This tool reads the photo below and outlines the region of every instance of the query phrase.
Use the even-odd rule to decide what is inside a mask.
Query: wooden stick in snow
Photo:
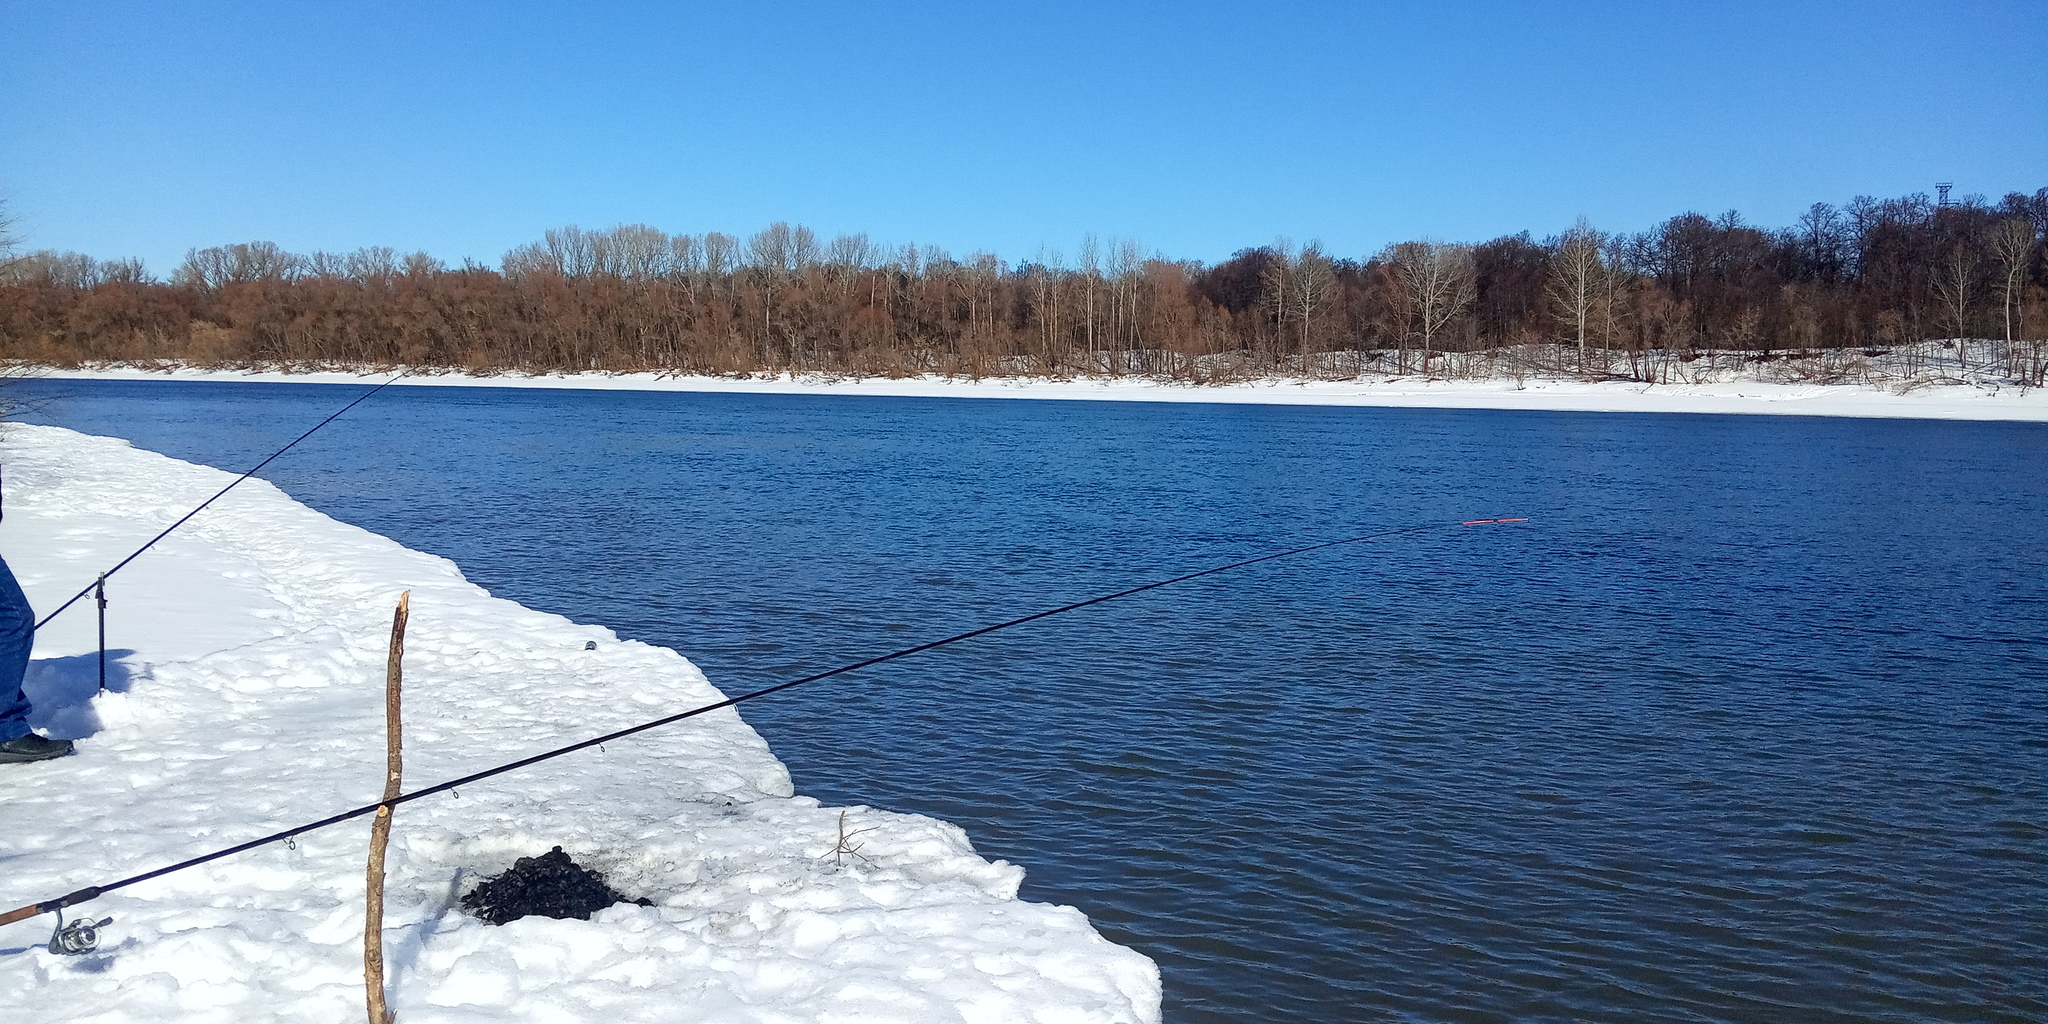
[[[373,820],[367,874],[365,947],[365,982],[369,1024],[392,1024],[394,1018],[386,1004],[382,942],[385,863],[393,810],[388,804],[379,808]],[[382,799],[387,802],[400,796],[402,776],[401,682],[405,631],[409,612],[409,591],[401,594],[393,622],[387,670],[386,705],[387,727],[387,777]]]

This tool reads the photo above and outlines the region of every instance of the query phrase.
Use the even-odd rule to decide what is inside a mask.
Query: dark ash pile
[[[460,899],[464,909],[488,922],[501,925],[533,914],[558,919],[588,920],[596,911],[623,901],[652,907],[651,899],[631,899],[608,886],[601,875],[577,865],[558,845],[544,856],[519,858],[512,868],[483,882]]]

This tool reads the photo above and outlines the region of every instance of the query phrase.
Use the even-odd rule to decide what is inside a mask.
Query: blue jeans
[[[34,614],[22,590],[4,560],[0,558],[0,742],[12,741],[30,733],[28,718],[31,706],[21,687],[30,657],[34,634]]]

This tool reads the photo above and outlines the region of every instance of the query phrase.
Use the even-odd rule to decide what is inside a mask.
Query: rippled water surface
[[[2048,1014],[2048,425],[1900,421],[402,388],[379,394],[265,472],[285,490],[330,514],[452,559],[494,593],[683,651],[732,693],[1055,604],[1258,553],[1386,527],[1511,514],[1528,525],[1423,532],[1260,566],[1064,616],[748,705],[750,719],[812,796],[937,815],[964,825],[982,852],[1027,866],[1026,898],[1078,905],[1110,936],[1161,963],[1170,1021],[2029,1021]],[[347,400],[352,390],[309,385],[44,382],[15,388],[39,403],[23,418],[133,438],[141,446],[238,471]]]

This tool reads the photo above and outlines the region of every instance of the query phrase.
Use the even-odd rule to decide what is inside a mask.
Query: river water
[[[636,393],[409,387],[378,394],[263,474],[324,513],[450,558],[494,594],[681,650],[731,694],[1069,601],[1260,553],[1391,527],[1507,515],[1530,523],[1424,531],[1278,561],[1047,620],[753,703],[743,709],[810,796],[935,815],[963,825],[984,854],[1026,866],[1025,898],[1070,904],[1163,968],[1168,1021],[2042,1021],[2048,1005],[2048,425],[1889,420]],[[240,471],[359,392],[313,385],[33,381],[12,388],[23,419],[123,437],[180,458]]]

